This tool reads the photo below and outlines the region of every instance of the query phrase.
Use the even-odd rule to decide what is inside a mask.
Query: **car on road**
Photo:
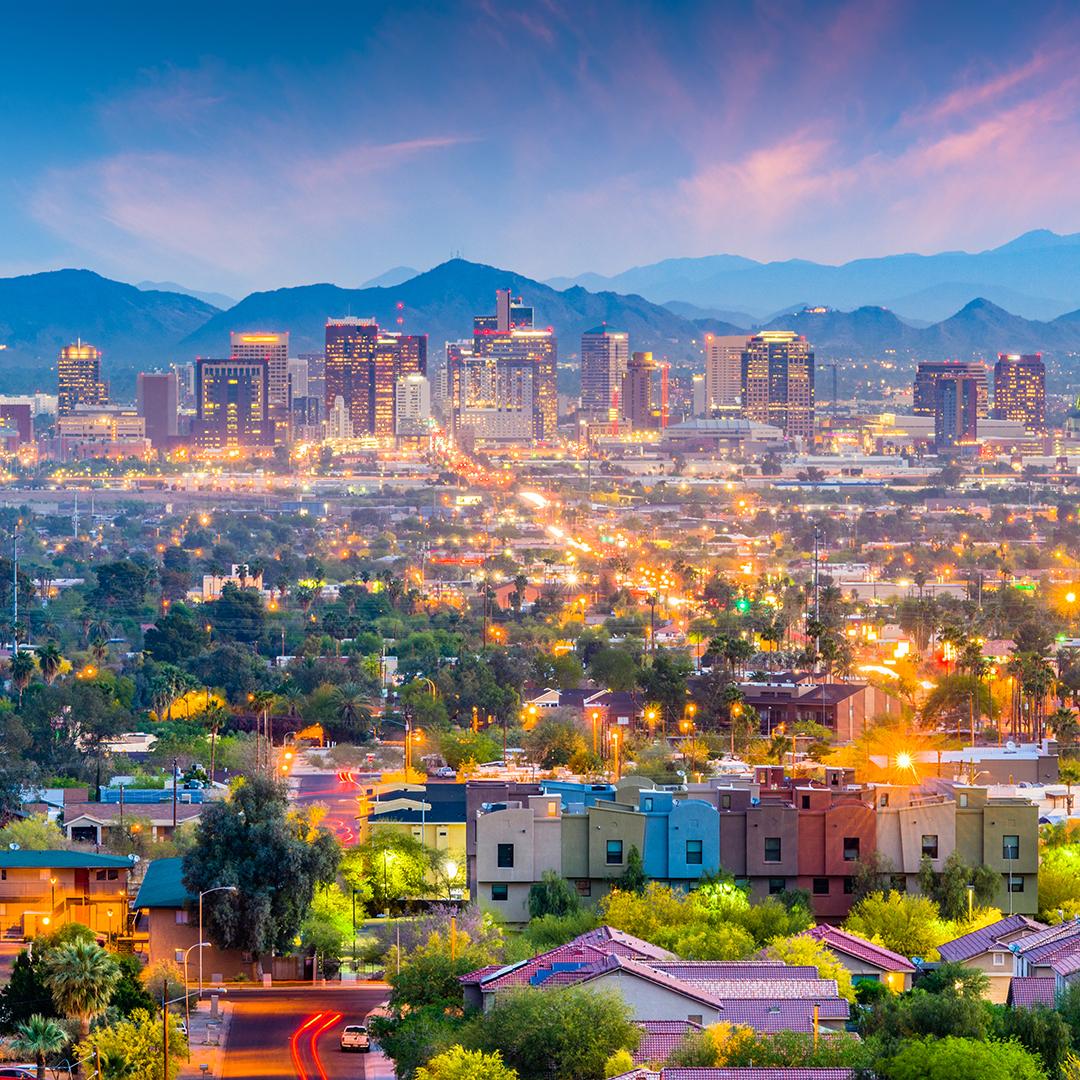
[[[366,1026],[357,1024],[345,1025],[340,1037],[340,1049],[344,1052],[368,1052],[370,1048],[370,1041]]]
[[[36,1066],[5,1065],[0,1067],[0,1078],[13,1078],[13,1080],[36,1080],[37,1073]]]

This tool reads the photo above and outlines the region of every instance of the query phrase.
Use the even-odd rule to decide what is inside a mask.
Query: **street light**
[[[203,942],[204,935],[203,928],[203,900],[204,896],[214,892],[221,891],[238,892],[237,886],[232,885],[214,887],[203,891],[198,894],[198,914],[199,918],[198,933],[199,943]],[[198,988],[200,1001],[203,990],[203,954],[200,948],[199,959]]]
[[[188,1058],[190,1062],[190,1002],[188,968],[189,954],[194,949],[200,949],[200,974],[201,970],[202,949],[209,947],[210,943],[204,941],[200,941],[185,949],[183,958],[184,974],[185,1026],[188,1038]],[[200,999],[201,997],[201,984],[200,986]]]
[[[447,878],[448,900],[452,900],[452,882],[456,877],[458,870],[458,864],[453,860],[447,860],[444,867]]]

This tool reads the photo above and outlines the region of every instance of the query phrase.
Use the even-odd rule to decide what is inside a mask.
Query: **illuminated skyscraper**
[[[412,437],[430,434],[431,400],[430,383],[425,376],[418,374],[402,375],[397,382],[395,405],[395,432],[397,436]]]
[[[1046,431],[1046,404],[1045,367],[1041,354],[999,354],[994,371],[994,416],[999,419],[1021,421],[1030,432],[1042,433]]]
[[[58,416],[70,415],[78,405],[98,406],[108,402],[108,387],[100,380],[100,350],[79,340],[75,344],[64,347],[60,351],[58,363]]]
[[[734,411],[739,406],[742,388],[742,354],[747,346],[747,337],[743,335],[725,336],[705,334],[705,415],[710,415],[714,412]]]
[[[270,408],[278,410],[281,417],[285,417],[288,406],[288,361],[289,333],[233,332],[231,336],[232,358],[241,361],[265,360],[268,368],[268,404]]]
[[[764,331],[749,337],[742,354],[741,369],[742,414],[748,419],[780,428],[787,439],[812,439],[814,430],[814,354],[805,337],[790,331]]]
[[[918,415],[935,415],[937,399],[936,384],[939,379],[966,376],[976,379],[977,413],[979,418],[989,417],[989,402],[987,368],[984,363],[973,361],[927,361],[918,363],[914,383],[913,412]]]
[[[196,446],[212,449],[254,448],[274,445],[274,423],[268,401],[269,369],[266,359],[239,360],[199,358],[196,363],[196,390],[198,415],[192,426],[192,441]]]
[[[581,343],[581,413],[590,419],[606,421],[617,420],[619,413],[619,400],[629,361],[629,334],[603,325],[583,333]]]
[[[328,414],[337,398],[343,398],[355,437],[370,435],[388,437],[394,434],[397,381],[404,376],[427,374],[427,335],[407,335],[380,330],[375,320],[346,317],[328,320],[326,327],[325,399]]]
[[[667,426],[667,366],[658,363],[651,352],[633,352],[622,385],[622,416],[634,430],[660,429]]]

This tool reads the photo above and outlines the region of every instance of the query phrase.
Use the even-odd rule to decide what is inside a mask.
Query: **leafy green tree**
[[[169,1052],[167,1068],[163,1068],[162,1025],[160,1016],[144,1010],[136,1010],[131,1017],[99,1028],[81,1041],[77,1049],[80,1060],[93,1060],[99,1051],[102,1062],[102,1080],[176,1080],[180,1066],[187,1055],[187,1040],[176,1017],[170,1012],[167,1019]]]
[[[334,881],[341,852],[334,837],[322,827],[311,828],[306,820],[288,812],[287,793],[281,784],[268,778],[252,777],[237,785],[227,801],[209,804],[200,818],[195,847],[184,858],[182,879],[192,894],[225,884],[236,885],[236,893],[217,893],[205,909],[206,936],[219,947],[246,950],[260,956],[268,952],[285,950],[295,940],[318,885]]]
[[[580,908],[576,912],[563,916],[547,915],[531,919],[522,934],[532,948],[538,951],[545,951],[558,947],[595,928],[598,924],[597,916],[591,909]]]
[[[937,903],[943,916],[948,919],[960,919],[966,917],[968,908],[968,885],[973,886],[972,902],[975,907],[984,907],[996,897],[1001,880],[1000,874],[984,864],[968,865],[959,852],[953,851],[945,861],[941,871],[935,871],[931,860],[927,856],[922,859],[919,874],[919,883],[921,892]]]
[[[909,1040],[897,1054],[877,1065],[877,1072],[886,1080],[1046,1080],[1046,1075],[1037,1058],[1018,1044],[1011,1042],[988,1042],[952,1036],[940,1039]]]
[[[916,982],[917,988],[933,994],[945,993],[982,999],[989,990],[989,980],[985,973],[958,963],[940,963],[934,969],[918,974]]]
[[[641,894],[644,890],[648,880],[644,870],[643,860],[641,854],[636,845],[631,845],[627,855],[625,870],[617,882],[618,887],[627,892]]]
[[[543,768],[548,769],[566,765],[579,753],[586,749],[585,739],[572,717],[544,716],[533,729],[527,732],[523,740],[524,748],[531,759]]]
[[[432,1058],[427,1064],[416,1071],[416,1080],[518,1080],[518,1073],[505,1065],[499,1053],[487,1054],[480,1051],[469,1051],[457,1045]]]
[[[94,942],[77,941],[49,949],[43,960],[43,981],[50,991],[57,1008],[63,1015],[77,1021],[83,1039],[88,1035],[91,1021],[107,1008],[120,977],[120,970],[114,958]]]
[[[0,847],[7,849],[16,843],[20,849],[29,851],[62,850],[69,846],[64,832],[45,815],[29,815],[22,819],[13,819],[0,830]]]
[[[468,761],[478,764],[499,759],[502,753],[501,746],[485,732],[476,732],[454,729],[439,733],[438,738],[439,751],[450,768],[459,769]]]
[[[803,935],[796,935],[785,938],[777,938],[770,943],[766,951],[769,958],[794,966],[811,966],[817,969],[819,976],[824,979],[836,980],[839,994],[850,1002],[855,1000],[850,971],[838,960],[835,954],[822,943],[814,938]]]
[[[639,665],[636,656],[625,648],[603,647],[596,651],[588,663],[589,678],[598,685],[616,691],[631,691],[636,687]]]
[[[507,1065],[516,1070],[522,1080],[548,1080],[552,1075],[564,1080],[592,1080],[603,1075],[605,1063],[619,1049],[635,1050],[642,1034],[632,1021],[629,1007],[619,994],[574,987],[559,989],[529,988],[517,989],[499,1000],[492,1009],[472,1020],[463,1043],[490,1053],[500,1052]]]
[[[846,930],[909,957],[917,956],[927,960],[937,960],[938,946],[949,938],[949,929],[941,919],[940,911],[934,901],[926,897],[892,891],[872,893],[853,907],[844,925]]]
[[[130,953],[121,953],[114,956],[120,972],[120,976],[113,990],[109,1005],[110,1010],[115,1009],[125,1016],[130,1016],[138,1009],[152,1011],[156,1003],[144,984],[143,977],[144,972],[142,964],[138,957]]]
[[[1044,1006],[1005,1008],[996,1013],[994,1020],[994,1036],[1003,1040],[1014,1040],[1039,1059],[1052,1079],[1060,1077],[1072,1048],[1072,1030],[1061,1015],[1053,1009]]]
[[[59,673],[64,660],[56,641],[50,640],[37,649],[37,658],[39,667],[46,684],[52,685]]]
[[[38,939],[33,950],[23,950],[15,957],[8,981],[0,991],[0,1034],[13,1035],[20,1024],[28,1021],[35,1013],[44,1012],[51,1013],[54,1007],[51,993],[44,979],[44,966],[41,960],[44,950],[45,939]]]
[[[151,658],[160,663],[178,664],[191,657],[199,654],[206,648],[210,637],[205,628],[205,620],[197,618],[189,608],[182,604],[174,604],[166,615],[159,617],[144,636],[144,650]]]
[[[690,662],[684,656],[666,651],[660,651],[653,654],[651,662],[638,672],[638,682],[648,701],[655,703],[660,709],[667,722],[674,722],[681,716],[687,700],[687,680],[691,670]]]
[[[94,567],[95,585],[86,598],[90,608],[105,612],[131,616],[139,614],[147,591],[154,579],[155,573],[153,566],[135,559],[125,559],[114,562],[99,564]]]
[[[215,636],[223,640],[253,643],[261,638],[265,630],[266,618],[262,597],[258,591],[252,588],[240,588],[233,584],[227,583],[223,586],[220,598],[204,605],[201,609]]]
[[[45,1080],[47,1059],[61,1051],[68,1041],[67,1032],[59,1023],[36,1012],[27,1020],[18,1024],[10,1046],[12,1051],[17,1057],[34,1059],[36,1066],[36,1080]]]
[[[555,871],[549,870],[542,873],[542,879],[531,886],[528,898],[529,919],[538,919],[545,916],[566,917],[574,914],[581,908],[580,899],[577,893],[563,876]]]
[[[438,864],[445,856],[424,845],[420,840],[389,828],[376,827],[366,841],[346,851],[341,865],[342,875],[350,887],[364,889],[370,896],[375,910],[385,911],[409,901],[430,895]]]
[[[463,993],[459,977],[501,958],[492,941],[474,941],[466,931],[448,928],[445,933],[433,932],[427,939],[401,957],[400,971],[396,971],[388,977],[391,987],[389,1002],[390,1009],[399,1014],[431,1005],[445,1011],[461,1010],[463,1003]]]

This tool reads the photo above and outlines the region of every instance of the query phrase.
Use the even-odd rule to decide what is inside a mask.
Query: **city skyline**
[[[515,265],[538,277],[592,271],[611,273],[660,258],[730,252],[761,259],[805,257],[834,262],[904,250],[983,249],[1032,228],[1080,229],[1069,181],[1077,156],[1075,76],[1069,65],[1079,26],[1055,5],[975,19],[969,4],[936,13],[926,4],[727,5],[722,11],[686,3],[614,19],[604,4],[572,10],[553,1],[534,13],[464,3],[442,11],[374,6],[329,17],[251,22],[242,9],[214,12],[211,39],[200,17],[168,30],[146,14],[106,25],[70,6],[63,41],[37,15],[13,15],[11,40],[19,42],[0,77],[0,95],[13,105],[0,125],[12,153],[0,226],[8,239],[0,270],[4,275],[75,264],[134,281],[149,277],[235,293],[317,279],[359,283],[400,262],[426,269],[456,251],[491,265]],[[42,54],[52,58],[48,81],[32,77]]]

